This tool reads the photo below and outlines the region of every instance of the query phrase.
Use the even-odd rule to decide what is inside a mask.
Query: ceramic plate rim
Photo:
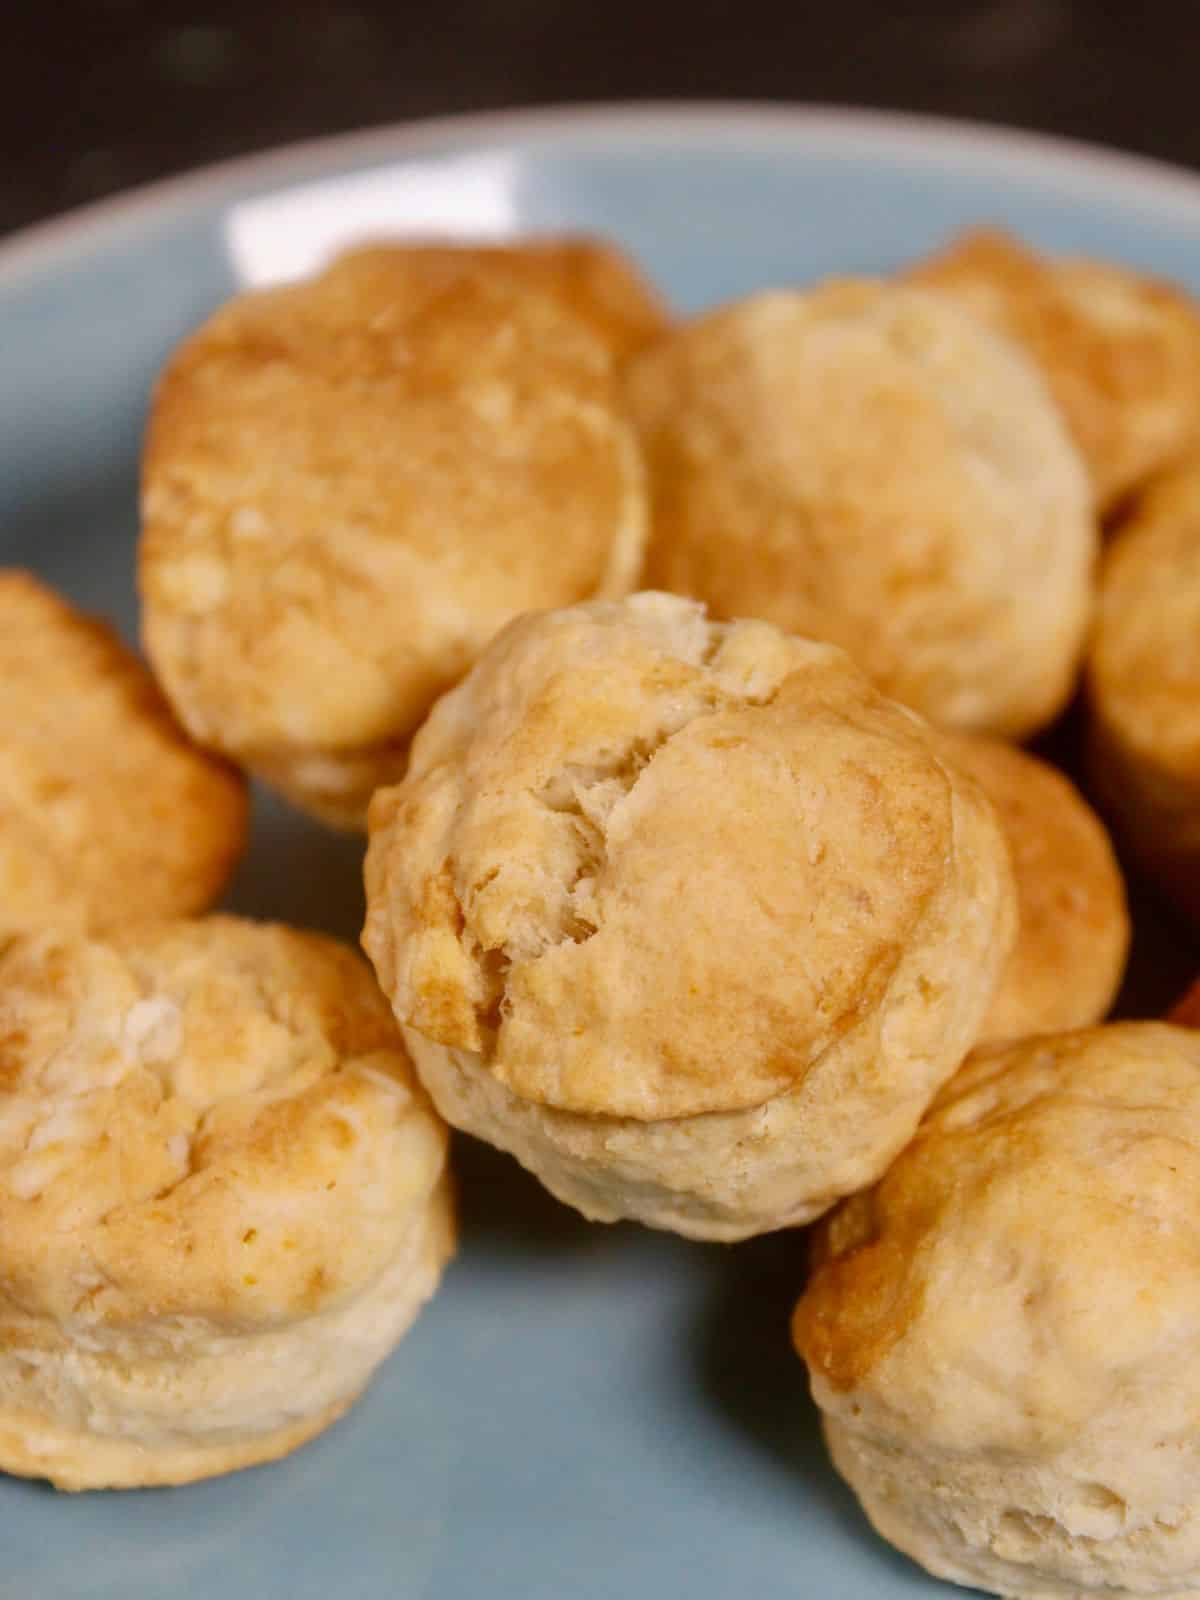
[[[53,269],[85,252],[119,244],[143,226],[170,223],[200,206],[387,161],[438,155],[480,147],[554,140],[565,151],[602,139],[609,147],[669,136],[676,149],[698,149],[722,134],[751,150],[805,137],[828,158],[863,156],[900,166],[950,166],[1084,194],[1095,192],[1200,226],[1200,174],[1185,166],[1092,142],[969,119],[841,105],[777,101],[650,100],[540,106],[414,119],[290,143],[191,169],[55,215],[0,237],[0,286]]]

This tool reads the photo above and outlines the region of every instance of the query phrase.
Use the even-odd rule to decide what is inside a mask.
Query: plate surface
[[[951,1594],[875,1540],[826,1463],[785,1322],[802,1273],[802,1241],[785,1236],[724,1250],[625,1228],[589,1228],[497,1154],[461,1143],[463,1246],[441,1292],[349,1418],[287,1462],[187,1489],[74,1497],[0,1478],[0,1596],[290,1600],[468,1600],[642,1600],[653,1595],[728,1600],[748,1594],[899,1600]],[[757,288],[846,271],[885,271],[971,220],[1004,221],[1043,245],[1138,262],[1200,289],[1200,180],[1148,163],[1043,140],[916,120],[845,113],[708,107],[521,114],[428,124],[319,145],[218,169],[36,229],[0,249],[0,559],[29,565],[135,635],[132,577],[138,444],[151,381],[171,343],[239,285],[305,271],[346,234],[428,228],[491,233],[587,226],[622,238],[684,310]],[[234,907],[355,935],[361,919],[358,845],[325,835],[265,800],[258,806],[256,845],[234,888]]]

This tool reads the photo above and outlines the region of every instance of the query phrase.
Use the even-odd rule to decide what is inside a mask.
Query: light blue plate
[[[782,1236],[726,1251],[630,1229],[588,1228],[504,1160],[477,1146],[459,1148],[465,1208],[462,1250],[439,1295],[348,1420],[286,1462],[188,1489],[75,1497],[0,1478],[0,1595],[5,1599],[329,1600],[633,1600],[787,1595],[884,1600],[948,1594],[873,1537],[824,1460],[800,1367],[788,1349],[787,1316],[802,1275],[801,1240]],[[1041,244],[1138,262],[1200,288],[1200,181],[1144,162],[1014,135],[887,117],[809,111],[668,108],[486,117],[372,134],[235,165],[45,226],[0,249],[0,561],[25,563],[134,633],[132,574],[138,444],[151,380],[171,344],[239,284],[300,272],[349,233],[427,227],[490,232],[587,226],[622,238],[685,310],[769,284],[892,267],[971,220],[1005,221]],[[232,897],[239,908],[355,934],[360,920],[359,851],[263,803],[255,848]]]

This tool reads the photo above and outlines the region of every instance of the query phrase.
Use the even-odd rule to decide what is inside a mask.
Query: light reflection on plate
[[[348,245],[381,236],[443,234],[479,238],[505,237],[518,231],[514,161],[509,155],[499,153],[461,157],[424,165],[398,164],[360,175],[322,180],[235,205],[227,214],[224,231],[238,283],[251,289],[268,286],[309,275]]]

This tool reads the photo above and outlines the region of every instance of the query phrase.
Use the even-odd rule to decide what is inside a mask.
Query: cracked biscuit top
[[[12,940],[0,955],[0,1341],[6,1318],[41,1317],[107,1338],[136,1323],[142,1335],[169,1340],[174,1319],[200,1319],[235,1334],[318,1313],[372,1281],[391,1258],[411,1217],[423,1207],[444,1163],[445,1132],[415,1080],[385,1001],[358,954],[324,937],[225,917],[126,929],[101,942],[67,934],[31,934]]]
[[[80,612],[27,572],[0,569],[0,937],[22,929],[64,923],[102,928],[145,917],[189,914],[203,910],[219,896],[243,848],[247,823],[247,792],[240,776],[188,743],[147,670],[104,622]]]
[[[194,736],[269,771],[301,755],[315,763],[406,740],[438,694],[459,677],[496,628],[518,611],[629,590],[645,533],[645,491],[637,444],[617,405],[613,355],[602,336],[564,301],[480,252],[394,248],[352,252],[311,281],[239,297],[220,310],[175,353],[156,390],[144,457],[141,566],[145,644],[169,696]]]
[[[365,943],[400,1019],[440,1044],[472,1051],[515,1094],[563,1110],[650,1119],[750,1108],[797,1086],[826,1050],[873,1015],[884,1030],[891,1008],[932,1002],[949,985],[990,985],[994,975],[965,952],[960,972],[942,955],[924,971],[918,958],[926,944],[952,949],[945,927],[974,897],[993,916],[1010,883],[999,829],[972,821],[987,805],[968,780],[943,768],[921,719],[880,697],[840,649],[790,637],[761,622],[710,624],[697,603],[649,592],[619,604],[597,604],[518,619],[497,637],[465,682],[440,701],[415,741],[407,780],[378,794],[372,806]]]

